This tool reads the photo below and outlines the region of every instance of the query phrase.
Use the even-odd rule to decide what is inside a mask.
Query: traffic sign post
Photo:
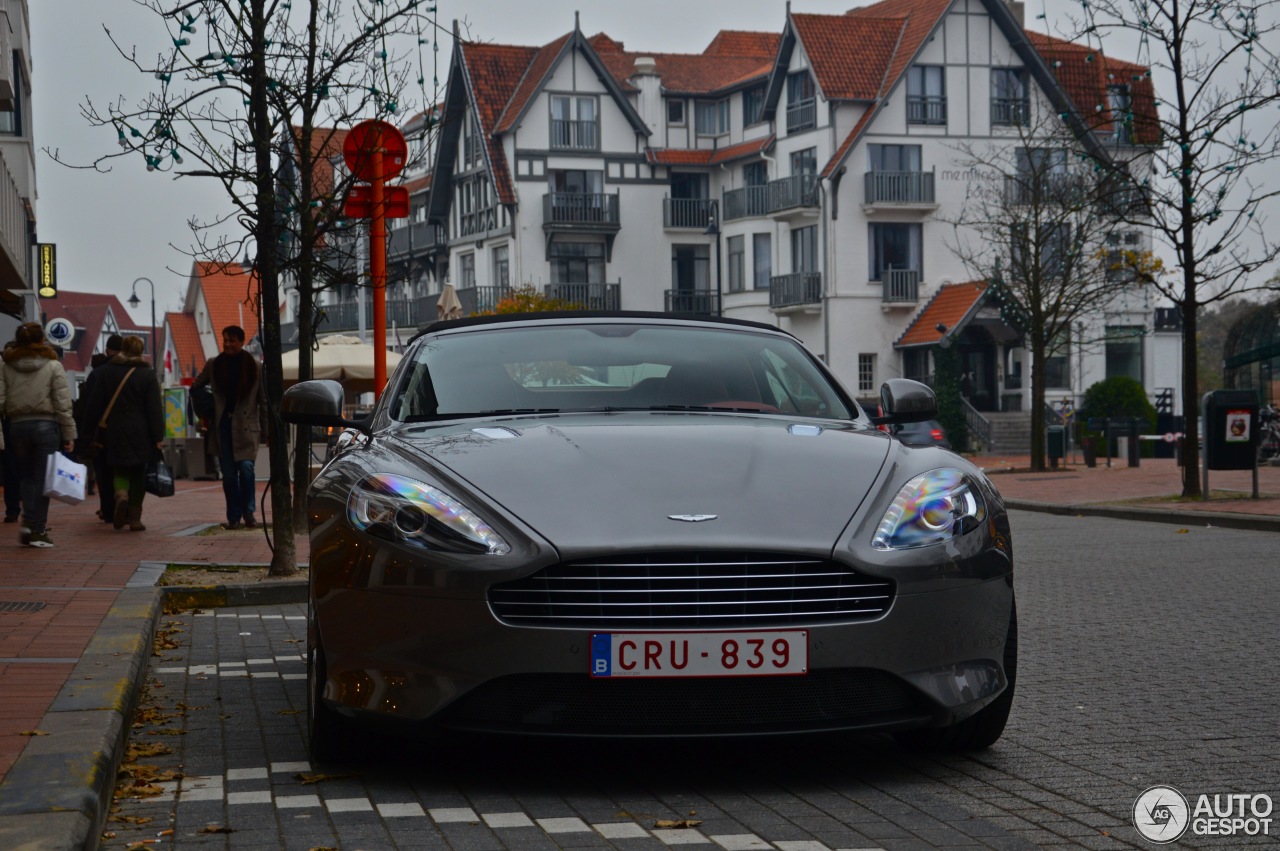
[[[386,239],[385,218],[407,218],[409,211],[407,187],[392,187],[388,192],[384,181],[399,175],[407,160],[408,148],[403,136],[397,128],[385,121],[369,120],[358,124],[349,131],[343,143],[344,161],[356,179],[368,182],[368,186],[354,186],[343,212],[350,218],[370,218],[370,281],[373,293],[374,371],[375,398],[379,398],[386,383]]]

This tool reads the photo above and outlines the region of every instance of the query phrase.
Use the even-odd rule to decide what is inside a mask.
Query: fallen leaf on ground
[[[229,834],[235,832],[231,828],[219,825],[215,825],[211,824],[197,830],[197,833],[202,834]]]
[[[281,710],[276,713],[282,716],[292,715],[296,715],[300,714],[305,710],[293,709],[287,710]]]
[[[51,734],[46,731],[40,730],[29,730],[20,732],[19,735],[28,737],[43,736],[47,736]]]
[[[684,819],[678,820],[656,820],[655,827],[659,829],[686,829],[696,827],[702,824],[702,820]]]
[[[125,814],[116,814],[109,817],[109,821],[138,825],[148,824],[154,820],[152,817],[123,815]]]
[[[325,773],[309,774],[299,773],[294,775],[294,779],[300,781],[302,785],[309,785],[332,780],[346,779],[354,775],[349,774],[323,774]]]

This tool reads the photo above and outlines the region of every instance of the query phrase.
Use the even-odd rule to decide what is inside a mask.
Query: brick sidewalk
[[[269,564],[271,554],[262,530],[192,534],[202,526],[224,520],[224,504],[220,482],[179,480],[175,496],[164,500],[149,496],[144,505],[145,533],[116,530],[96,518],[96,496],[76,507],[54,502],[49,510],[53,549],[38,549],[18,546],[18,524],[0,526],[0,655],[0,691],[6,698],[0,705],[0,784],[31,738],[20,734],[36,729],[109,611],[142,563]],[[306,562],[309,550],[304,537],[298,538],[299,562]],[[42,604],[38,611],[21,611],[23,604]]]

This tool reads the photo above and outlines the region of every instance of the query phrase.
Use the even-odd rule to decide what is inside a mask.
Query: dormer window
[[[686,124],[685,104],[684,100],[667,100],[667,106],[668,124],[673,125],[682,125]]]
[[[817,110],[816,105],[816,89],[813,78],[807,70],[788,74],[787,83],[788,104],[787,109],[787,132],[792,133],[816,127]]]
[[[718,101],[698,101],[696,108],[696,133],[700,136],[719,136],[729,133],[729,102],[726,98]]]
[[[947,123],[947,108],[945,89],[945,69],[941,66],[914,66],[908,69],[907,82],[907,120],[909,124],[943,125]]]
[[[551,111],[550,130],[550,145],[551,149],[595,151],[599,149],[599,135],[598,104],[595,96],[551,95],[550,100]]]
[[[766,91],[766,87],[762,85],[743,91],[744,128],[762,122]]]
[[[1110,85],[1108,89],[1108,99],[1112,124],[1113,140],[1120,145],[1132,144],[1132,125],[1133,121],[1131,89],[1126,85]]]

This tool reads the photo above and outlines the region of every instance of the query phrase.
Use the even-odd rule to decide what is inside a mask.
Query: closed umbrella
[[[345,335],[333,335],[319,339],[319,346],[312,353],[313,366],[312,378],[338,380],[349,394],[354,394],[374,391],[374,346],[360,342],[357,337]],[[296,350],[282,354],[282,377],[286,384],[298,381],[299,354]],[[401,355],[389,350],[385,353],[388,376],[401,359]]]
[[[439,320],[449,320],[463,318],[463,309],[455,288],[452,284],[446,284],[442,289],[437,302],[437,314]]]

